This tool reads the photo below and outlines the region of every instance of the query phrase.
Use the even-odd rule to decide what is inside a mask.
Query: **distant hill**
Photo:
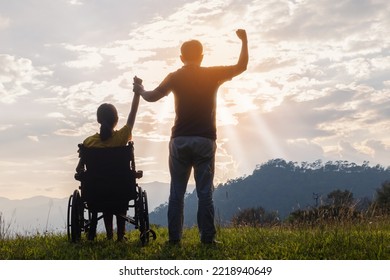
[[[11,234],[28,235],[32,235],[37,233],[52,232],[66,232],[66,219],[68,198],[60,199],[41,196],[18,200],[12,200],[5,198],[0,198],[0,210],[5,226],[10,229],[7,231]]]
[[[331,192],[338,189],[351,191],[355,199],[360,200],[367,199],[372,200],[376,192],[383,182],[390,179],[390,169],[379,165],[371,166],[365,161],[361,166],[347,161],[323,162],[319,160],[312,163],[306,162],[299,163],[295,162],[288,162],[282,159],[274,159],[256,167],[252,175],[231,180],[224,184],[220,184],[215,190],[214,195],[217,222],[221,224],[229,223],[233,215],[242,209],[261,206],[267,211],[276,211],[282,220],[292,211],[321,203],[327,196]],[[185,198],[185,225],[192,226],[196,224],[197,197],[195,191]],[[159,206],[154,212],[150,213],[150,222],[165,226],[166,222],[167,204]],[[318,200],[314,201],[316,196]]]

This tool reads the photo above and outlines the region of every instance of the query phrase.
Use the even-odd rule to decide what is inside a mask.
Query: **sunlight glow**
[[[254,124],[253,135],[256,138],[262,139],[262,141],[266,146],[261,148],[267,150],[269,157],[285,157],[285,153],[282,148],[278,145],[278,141],[276,137],[271,131],[269,127],[270,124],[266,123],[260,114],[252,110],[253,111],[247,112],[250,118],[250,122]]]
[[[235,171],[238,169],[251,171],[257,163],[253,163],[253,159],[261,160],[263,154],[267,154],[269,158],[277,157],[283,157],[285,154],[279,143],[266,122],[262,119],[261,112],[256,106],[249,95],[241,94],[236,91],[230,92],[224,89],[222,93],[218,95],[218,129],[224,137],[218,140],[219,144],[219,150],[217,153],[216,167],[217,165],[216,176],[216,182],[230,179],[236,176]],[[258,148],[252,151],[248,151],[248,143],[255,139],[259,139]],[[246,114],[245,123],[239,123],[238,114]],[[248,134],[242,136],[240,132],[245,127]],[[251,156],[251,161],[246,157]],[[245,139],[249,136],[252,139]]]
[[[252,172],[255,166],[277,157],[286,157],[295,161],[345,159],[359,162],[366,160],[388,166],[390,157],[390,122],[389,118],[390,94],[389,18],[386,12],[390,7],[389,1],[344,1],[339,5],[329,5],[328,1],[288,0],[246,0],[141,1],[135,10],[133,1],[99,1],[65,0],[57,5],[46,5],[48,1],[25,1],[27,13],[20,13],[15,1],[1,1],[0,29],[6,36],[1,41],[3,52],[0,56],[0,110],[4,117],[0,123],[0,132],[3,145],[1,152],[0,173],[2,194],[11,197],[37,195],[62,196],[74,189],[74,166],[61,159],[52,162],[49,158],[62,158],[70,155],[76,156],[75,146],[88,136],[100,131],[96,118],[96,108],[103,102],[114,103],[120,116],[118,130],[126,122],[132,98],[133,79],[135,75],[142,79],[146,90],[154,90],[168,74],[182,67],[179,48],[184,41],[197,38],[204,46],[203,66],[234,65],[238,60],[242,43],[235,33],[238,28],[246,29],[248,35],[249,61],[246,71],[221,86],[218,92],[217,124],[218,140],[216,182]],[[169,181],[168,148],[174,117],[173,93],[154,104],[141,100],[133,133],[137,159],[145,171],[144,181]],[[66,176],[45,173],[55,168],[70,171]],[[39,158],[45,158],[45,164],[30,164]],[[19,162],[28,163],[34,170],[25,166],[13,166]],[[24,175],[16,177],[8,173],[14,170]]]

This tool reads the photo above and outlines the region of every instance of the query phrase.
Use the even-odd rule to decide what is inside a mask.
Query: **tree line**
[[[338,189],[330,192],[327,196],[324,204],[318,205],[304,209],[295,210],[288,215],[286,222],[290,224],[306,224],[317,225],[324,222],[345,221],[351,222],[352,221],[366,219],[372,217],[381,217],[390,215],[390,181],[385,181],[380,188],[377,189],[375,197],[373,201],[355,199],[351,191]],[[241,210],[234,215],[231,221],[232,226],[251,226],[253,227],[278,225],[282,223],[276,212],[269,212],[261,207],[253,207]],[[317,198],[317,194],[313,193],[313,198]]]
[[[330,207],[330,205],[351,200],[356,204],[357,209],[367,209],[368,205],[378,205],[377,197],[381,197],[378,191],[385,182],[390,181],[390,168],[379,165],[371,166],[367,160],[360,165],[346,161],[325,161],[317,160],[311,163],[307,162],[298,163],[281,159],[273,159],[256,166],[252,174],[232,179],[215,187],[214,201],[217,223],[224,225],[231,225],[235,216],[247,209],[251,209],[252,213],[250,215],[273,218],[283,221],[291,217],[291,213],[318,208]],[[187,194],[185,201],[184,222],[188,227],[196,224],[197,197],[195,192]],[[150,222],[166,226],[166,219],[167,205],[163,204],[150,214]],[[387,187],[380,191],[387,194]]]

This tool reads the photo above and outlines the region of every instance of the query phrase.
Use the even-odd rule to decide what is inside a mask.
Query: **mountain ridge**
[[[326,198],[327,194],[336,189],[352,191],[355,199],[373,199],[377,188],[385,181],[390,179],[390,167],[386,168],[379,165],[371,167],[366,161],[361,165],[345,161],[327,162],[316,161],[312,163],[304,162],[300,163],[294,162],[288,162],[282,159],[275,159],[257,166],[251,175],[231,179],[217,186],[214,193],[214,200],[217,222],[223,225],[228,224],[234,214],[246,208],[262,206],[266,211],[276,211],[282,219],[295,210],[313,206],[315,202],[313,194],[317,195],[319,203]],[[69,197],[61,198],[55,198],[38,195],[30,198],[22,199],[10,199],[0,196],[0,212],[5,223],[11,225],[10,229],[11,233],[22,234],[53,232],[66,232],[67,205]],[[169,183],[157,182],[144,183],[138,182],[141,187],[148,193],[150,223],[166,226],[167,220],[166,212],[169,193]],[[185,226],[192,226],[196,224],[196,217],[197,201],[196,192],[192,191],[186,195],[185,208]],[[188,191],[194,190],[194,185],[188,185]]]
[[[276,212],[282,220],[292,212],[296,210],[314,206],[316,198],[321,204],[325,201],[327,194],[337,189],[351,191],[357,200],[373,200],[376,191],[384,181],[390,180],[390,169],[379,165],[371,167],[365,161],[361,166],[347,161],[323,162],[319,160],[312,163],[304,162],[300,163],[278,159],[273,159],[261,165],[258,165],[251,175],[230,180],[217,186],[214,192],[214,204],[216,212],[216,219],[219,224],[226,225],[237,212],[246,208],[257,207],[262,207],[267,211]],[[194,191],[185,198],[184,220],[185,226],[194,226],[196,222],[197,200],[196,194]],[[150,214],[150,221],[166,227],[166,219],[167,205],[162,205]]]

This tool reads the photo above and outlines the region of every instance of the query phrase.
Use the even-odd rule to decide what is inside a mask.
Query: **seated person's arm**
[[[138,93],[134,93],[133,99],[127,121],[127,125],[129,128],[131,132],[134,126],[135,121],[138,108],[140,99],[140,95]]]
[[[143,84],[138,81],[135,80],[133,86],[133,91],[137,94],[142,95],[143,99],[149,102],[155,102],[159,100],[168,94],[170,90],[164,86],[163,88],[162,85],[166,85],[166,84],[169,79],[169,74],[168,76],[160,85],[160,86],[153,90],[147,91],[145,90]],[[165,88],[164,89],[164,90],[161,89]]]

